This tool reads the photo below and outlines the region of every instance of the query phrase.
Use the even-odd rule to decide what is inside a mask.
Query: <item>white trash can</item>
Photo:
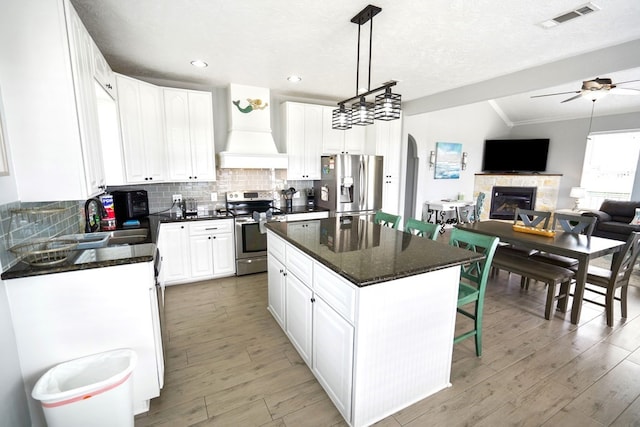
[[[117,349],[64,362],[50,369],[37,381],[32,392],[32,397],[40,401],[49,427],[124,426],[134,426],[133,393],[132,373],[137,361],[137,354],[132,349]]]

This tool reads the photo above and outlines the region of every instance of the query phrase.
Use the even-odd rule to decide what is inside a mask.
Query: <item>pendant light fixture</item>
[[[401,114],[401,95],[392,93],[390,88],[396,85],[397,81],[390,81],[375,89],[370,89],[371,77],[371,61],[373,26],[373,17],[383,10],[377,6],[369,5],[350,20],[358,26],[357,70],[356,77],[356,95],[337,104],[339,108],[332,111],[332,128],[343,130],[351,129],[352,125],[363,126],[373,124],[374,120],[390,120],[399,119]],[[361,26],[370,21],[369,59],[368,70],[368,84],[366,93],[358,94],[360,62],[360,34]],[[384,90],[384,93],[375,96],[375,102],[367,102],[366,97]],[[355,100],[349,109],[344,105]]]

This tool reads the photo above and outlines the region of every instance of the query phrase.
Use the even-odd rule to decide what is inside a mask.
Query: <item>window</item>
[[[604,199],[623,200],[630,200],[633,188],[640,149],[640,131],[625,132],[590,134],[587,143],[581,181],[581,186],[587,190],[587,197],[579,203],[582,208],[598,209]]]

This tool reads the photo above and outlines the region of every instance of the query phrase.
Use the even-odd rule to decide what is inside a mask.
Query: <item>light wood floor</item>
[[[607,328],[601,306],[585,303],[579,328],[569,324],[569,314],[557,313],[549,322],[543,318],[545,291],[542,284],[532,284],[528,291],[521,291],[518,276],[502,273],[488,286],[484,327],[484,350],[481,359],[475,356],[472,338],[454,346],[451,386],[379,422],[379,426],[581,426],[640,426],[640,287],[630,287],[630,316],[623,322],[617,303],[614,328]],[[166,347],[166,381],[160,397],[152,400],[149,412],[136,417],[135,426],[342,426],[346,424],[267,310],[266,273],[169,287],[166,292],[166,325],[169,337]],[[458,322],[463,327],[466,319],[459,317]]]

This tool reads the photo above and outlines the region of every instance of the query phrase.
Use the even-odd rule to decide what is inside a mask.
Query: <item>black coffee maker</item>
[[[314,188],[307,188],[306,191],[306,204],[307,208],[314,208],[315,206],[315,192]]]

